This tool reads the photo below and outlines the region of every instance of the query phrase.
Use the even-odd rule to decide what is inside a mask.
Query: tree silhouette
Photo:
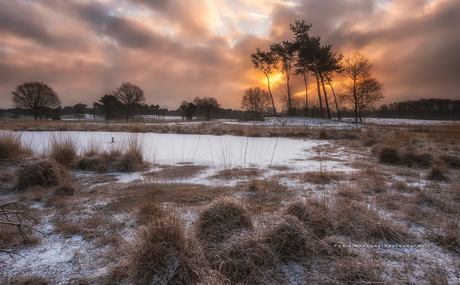
[[[286,76],[287,96],[287,114],[290,118],[293,114],[291,99],[291,87],[290,80],[291,70],[295,60],[296,46],[292,42],[288,41],[283,41],[281,42],[270,45],[271,50],[280,60],[282,64],[282,72],[284,72]]]
[[[124,82],[117,90],[113,92],[113,95],[121,102],[125,105],[126,115],[126,120],[127,122],[131,117],[134,121],[136,106],[145,101],[144,93],[142,89],[135,85],[128,82]]]
[[[104,116],[106,120],[108,120],[119,119],[123,117],[123,112],[125,108],[125,106],[113,95],[107,95],[103,96],[99,101],[101,104],[97,103],[93,104],[96,113],[102,113]]]
[[[250,88],[246,90],[243,96],[241,103],[243,110],[249,113],[249,118],[253,120],[259,120],[262,118],[262,114],[267,108],[270,104],[270,99],[269,95],[266,91],[257,87],[255,88]]]
[[[276,108],[275,108],[273,96],[271,92],[270,83],[270,77],[269,77],[277,67],[277,59],[274,53],[272,52],[263,52],[258,48],[257,48],[255,53],[251,55],[251,59],[254,66],[256,68],[263,72],[267,79],[267,84],[268,90],[271,100],[274,115],[275,113],[276,115]]]
[[[369,63],[369,59],[365,55],[358,51],[354,51],[350,57],[345,60],[345,64],[344,73],[346,77],[346,80],[344,84],[345,93],[341,95],[341,99],[354,105],[355,121],[357,123],[359,118],[360,122],[362,122],[362,111],[371,106],[383,98],[383,85],[376,79],[372,77],[370,70],[372,65]]]
[[[187,120],[192,120],[196,112],[197,107],[194,103],[183,101],[180,106],[178,111],[180,111],[182,115],[182,119],[183,121],[186,117]]]
[[[212,115],[218,111],[220,107],[220,105],[216,99],[212,97],[204,97],[202,98],[196,97],[193,102],[195,103],[197,108],[197,112],[202,114],[201,115],[208,121],[212,120],[211,119]]]
[[[318,55],[321,50],[320,37],[313,37],[309,35],[309,31],[312,25],[306,24],[304,20],[300,21],[296,19],[295,24],[289,26],[294,35],[294,43],[298,51],[297,58],[298,56],[298,61],[303,67],[308,69],[314,72],[317,84],[318,97],[320,108],[320,115],[323,119],[323,111],[321,95],[320,86],[319,72],[318,68],[319,62]]]
[[[82,103],[78,103],[72,107],[74,109],[75,113],[75,118],[76,116],[79,120],[84,117],[86,106],[87,108],[87,105]]]
[[[34,120],[38,120],[37,119],[41,111],[45,110],[47,108],[51,108],[60,106],[61,102],[57,95],[52,88],[45,84],[41,82],[29,82],[17,86],[15,91],[12,92],[13,96],[13,103],[16,108],[21,108],[25,109],[34,116]]]

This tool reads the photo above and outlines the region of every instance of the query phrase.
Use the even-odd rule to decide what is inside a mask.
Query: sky
[[[12,108],[12,91],[23,82],[40,81],[52,87],[65,106],[83,103],[89,106],[106,94],[111,94],[124,82],[131,82],[144,90],[146,103],[176,109],[183,100],[191,101],[196,97],[215,97],[224,108],[239,109],[244,90],[253,87],[267,88],[263,74],[253,67],[250,58],[257,48],[267,51],[272,43],[293,38],[288,25],[299,19],[313,25],[309,34],[321,37],[323,44],[333,44],[333,51],[346,57],[357,49],[371,59],[373,75],[383,83],[386,97],[381,103],[430,98],[460,99],[460,1],[454,0],[192,0],[0,0],[0,108]],[[284,75],[273,86],[276,103],[284,88]],[[296,78],[294,89],[299,95],[305,92],[300,78]],[[310,89],[311,99],[316,95],[312,84]]]

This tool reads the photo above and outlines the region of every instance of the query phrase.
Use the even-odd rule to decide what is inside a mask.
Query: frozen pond
[[[143,149],[144,159],[150,162],[164,164],[173,164],[183,162],[188,162],[227,167],[244,167],[248,166],[265,167],[273,165],[287,165],[305,166],[305,160],[312,156],[317,155],[311,148],[328,142],[323,141],[282,138],[260,138],[229,136],[179,134],[133,133],[107,132],[24,132],[22,136],[23,143],[32,147],[36,153],[45,153],[54,137],[60,140],[71,138],[75,143],[80,153],[93,144],[101,150],[107,150],[119,148],[124,149],[130,140],[137,140]]]

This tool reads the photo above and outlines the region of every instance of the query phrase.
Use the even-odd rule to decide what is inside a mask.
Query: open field
[[[0,121],[0,150],[0,243],[0,279],[5,284],[460,284],[460,125],[454,122],[370,120],[364,125],[326,120],[277,118],[258,123],[253,122],[217,121],[209,123],[174,121],[117,122],[89,121]]]

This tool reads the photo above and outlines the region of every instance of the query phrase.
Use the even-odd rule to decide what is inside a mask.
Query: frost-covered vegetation
[[[280,118],[272,122],[238,124],[230,121],[201,124],[101,124],[87,125],[76,122],[61,124],[70,130],[97,128],[98,132],[25,132],[1,131],[0,144],[10,151],[2,152],[0,178],[0,276],[4,284],[361,284],[454,284],[458,282],[460,243],[459,207],[460,201],[460,127],[454,124],[380,124],[375,120],[370,124],[358,125],[334,121],[287,119]],[[36,124],[36,128],[51,129],[51,124]]]

